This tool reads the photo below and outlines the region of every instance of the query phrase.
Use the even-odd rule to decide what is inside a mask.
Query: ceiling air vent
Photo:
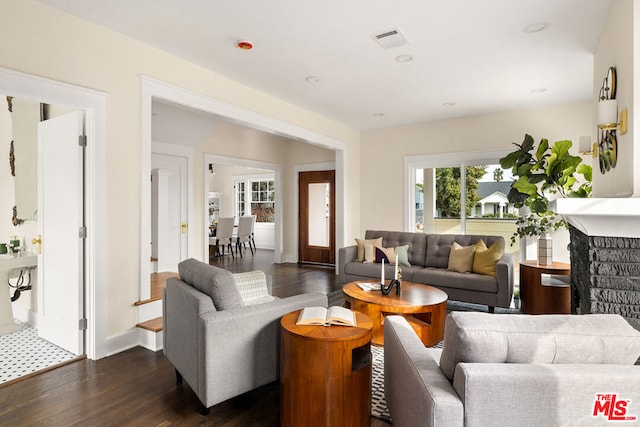
[[[401,46],[409,43],[409,40],[402,33],[398,28],[396,28],[377,34],[370,36],[384,49],[389,49]]]

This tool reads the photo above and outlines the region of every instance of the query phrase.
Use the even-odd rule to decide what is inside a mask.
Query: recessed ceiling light
[[[307,76],[305,79],[306,82],[311,83],[318,83],[320,80],[321,79],[317,76]]]
[[[403,55],[399,55],[394,59],[398,62],[403,63],[409,62],[413,60],[413,56],[409,54],[401,54]]]
[[[373,113],[373,116],[376,117],[381,117],[385,116],[385,114],[380,112],[377,112]]]
[[[531,92],[536,94],[546,92],[547,90],[547,88],[542,88],[543,87],[539,88],[536,88],[532,90],[531,91]]]
[[[451,107],[456,105],[456,103],[454,102],[444,102],[442,105],[442,106],[447,107]]]
[[[523,32],[528,34],[535,33],[542,31],[548,28],[550,24],[546,22],[536,22],[538,23],[533,23],[528,25],[524,27]]]

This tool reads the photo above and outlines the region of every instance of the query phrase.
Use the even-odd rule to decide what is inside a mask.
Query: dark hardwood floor
[[[83,360],[43,373],[0,389],[0,426],[197,426],[204,425],[236,427],[245,426],[279,426],[279,383],[272,383],[214,406],[207,417],[200,414],[200,402],[186,383],[176,384],[174,369],[162,353],[138,347],[97,361]],[[273,252],[259,250],[256,256],[246,255],[233,261],[230,256],[211,258],[211,264],[237,272],[259,269],[273,276],[273,294],[282,297],[316,290],[327,293],[339,287],[333,268],[292,264],[272,264]],[[372,417],[371,425],[375,427],[391,425]]]

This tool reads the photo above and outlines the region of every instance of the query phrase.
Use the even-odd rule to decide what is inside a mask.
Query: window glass
[[[506,245],[505,250],[515,255],[517,260],[519,249],[519,239],[511,246],[511,238],[516,228],[515,221],[518,216],[518,211],[507,199],[513,178],[508,170],[502,170],[496,158],[495,163],[479,165],[462,165],[420,169],[415,169],[415,230],[432,233],[451,234],[500,235],[504,237]],[[464,200],[461,194],[465,194]]]
[[[236,213],[236,217],[250,214],[256,216],[256,222],[261,223],[274,223],[275,211],[275,183],[273,179],[249,179],[236,180],[236,198],[237,202]],[[247,193],[243,190],[246,188],[251,190]]]

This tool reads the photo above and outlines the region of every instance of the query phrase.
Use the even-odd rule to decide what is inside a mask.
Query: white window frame
[[[240,216],[238,210],[239,205],[237,184],[240,182],[244,182],[245,201],[244,199],[245,208],[244,206],[245,215],[251,214],[251,204],[254,203],[252,192],[252,182],[271,181],[273,184],[274,199],[272,203],[276,206],[276,190],[275,175],[271,174],[258,174],[256,175],[249,175],[235,176],[233,177],[234,187],[234,218],[238,221]],[[262,222],[259,224],[274,224],[274,222]]]
[[[416,202],[415,194],[416,178],[416,171],[419,169],[431,168],[432,169],[450,167],[461,167],[461,194],[465,194],[466,190],[465,185],[465,178],[466,166],[473,166],[499,163],[499,159],[506,156],[510,151],[506,150],[501,150],[497,151],[473,152],[466,152],[443,154],[408,156],[404,156],[404,231],[414,232],[416,220],[415,210]],[[464,235],[466,228],[466,215],[461,215],[461,230]],[[461,200],[461,213],[466,213],[464,196]]]

